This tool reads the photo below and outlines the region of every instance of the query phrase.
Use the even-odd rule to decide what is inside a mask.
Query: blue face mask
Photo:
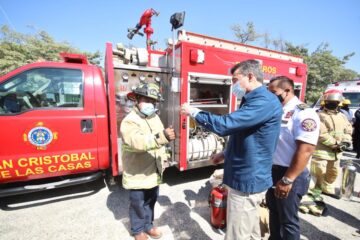
[[[150,116],[154,114],[156,110],[154,104],[150,103],[146,103],[144,102],[141,104],[140,111],[141,112],[147,116]]]
[[[239,81],[237,81],[234,85],[233,83],[232,89],[232,93],[239,99],[241,99],[245,94],[246,93],[244,88],[241,87]]]

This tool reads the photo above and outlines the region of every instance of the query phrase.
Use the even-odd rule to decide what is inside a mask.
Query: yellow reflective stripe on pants
[[[322,150],[315,150],[313,154],[313,157],[316,158],[328,160],[335,160],[336,154],[333,152]]]
[[[311,175],[316,178],[315,179],[315,188],[317,189],[321,189],[323,192],[333,194],[335,193],[336,182],[336,178],[338,177],[340,169],[340,165],[338,160],[336,161],[319,160],[313,158],[311,164]]]

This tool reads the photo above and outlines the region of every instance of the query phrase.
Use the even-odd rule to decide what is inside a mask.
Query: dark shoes
[[[322,194],[323,194],[330,197],[337,199],[340,199],[341,197],[339,195],[330,193],[322,192]]]
[[[134,239],[137,240],[149,240],[148,235],[143,232],[140,233],[134,236]]]
[[[158,239],[162,237],[162,232],[160,231],[161,230],[155,227],[154,227],[152,228],[148,231],[146,232],[150,237],[154,239]]]

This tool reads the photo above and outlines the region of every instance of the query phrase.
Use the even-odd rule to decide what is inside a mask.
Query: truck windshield
[[[40,68],[36,69],[32,69],[21,73],[1,83],[0,84],[0,114],[12,114],[17,113],[31,109],[44,108],[55,108],[78,107],[83,107],[83,91],[82,87],[83,83],[83,74],[81,70],[73,69],[45,68]]]
[[[351,102],[350,108],[351,107],[358,108],[360,103],[360,92],[344,92],[343,95],[345,98],[350,100]]]

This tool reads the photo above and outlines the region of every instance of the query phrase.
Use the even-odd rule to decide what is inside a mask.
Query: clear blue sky
[[[0,25],[6,24],[17,31],[23,33],[29,33],[34,32],[28,26],[30,25],[40,30],[44,30],[54,37],[56,41],[67,41],[72,45],[84,51],[94,51],[98,50],[103,53],[105,46],[105,42],[132,44],[139,47],[145,47],[145,37],[135,36],[131,43],[127,38],[127,28],[135,26],[144,10],[151,7],[160,12],[159,16],[153,18],[153,27],[155,32],[152,38],[159,42],[158,46],[164,48],[166,39],[172,36],[169,18],[173,12],[186,11],[184,30],[230,40],[236,40],[230,26],[237,23],[244,26],[249,21],[253,21],[257,30],[262,33],[267,32],[274,38],[280,37],[297,45],[305,44],[312,53],[321,42],[329,43],[334,55],[340,57],[355,51],[355,55],[345,66],[360,73],[360,1],[356,0],[315,0],[292,1],[288,0],[224,0],[220,1],[202,0],[183,1],[164,0],[74,0],[0,0]]]

